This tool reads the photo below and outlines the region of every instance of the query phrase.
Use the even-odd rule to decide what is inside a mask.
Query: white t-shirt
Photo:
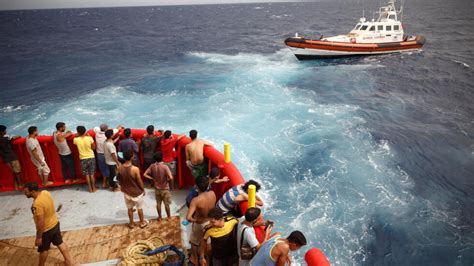
[[[105,152],[104,149],[104,145],[106,141],[105,132],[106,131],[101,131],[99,127],[95,127],[94,130],[94,131],[96,134],[95,138],[96,144],[96,152],[102,154],[106,153]],[[113,129],[113,134],[115,135],[118,131],[118,129]]]
[[[240,251],[241,241],[242,231],[246,228],[247,228],[244,233],[244,237],[243,235],[244,240],[243,244],[248,244],[250,247],[255,248],[258,246],[259,242],[256,237],[255,231],[253,228],[243,224],[243,221],[245,221],[245,217],[242,217],[239,222],[238,226],[237,235],[237,248],[239,256],[239,266],[243,266],[242,265],[246,266],[250,265],[250,260],[241,260],[240,257]]]
[[[106,140],[104,147],[104,152],[105,160],[107,165],[116,165],[116,163],[113,159],[112,154],[114,154],[117,156],[116,148],[113,142],[107,141]]]
[[[26,146],[28,151],[30,155],[31,160],[36,167],[40,166],[42,162],[43,160],[44,162],[44,156],[40,145],[37,139],[35,138],[26,137]],[[40,158],[42,161],[40,162],[37,161],[31,152],[36,149],[37,154]]]

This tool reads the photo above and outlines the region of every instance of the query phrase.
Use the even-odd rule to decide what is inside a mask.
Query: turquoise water
[[[358,113],[357,105],[324,103],[315,92],[300,89],[290,85],[308,75],[317,75],[322,87],[326,81],[334,84],[328,88],[341,86],[347,76],[356,76],[360,78],[349,81],[361,91],[369,92],[373,86],[369,70],[384,66],[364,63],[341,66],[305,65],[295,61],[292,54],[285,49],[269,55],[245,54],[230,55],[192,52],[182,57],[187,68],[182,72],[182,66],[157,65],[155,73],[130,86],[109,86],[73,99],[66,99],[62,102],[43,102],[36,106],[19,106],[11,109],[3,108],[3,114],[13,125],[11,132],[22,134],[27,125],[36,124],[42,134],[49,134],[57,121],[65,121],[71,127],[82,124],[89,128],[106,122],[113,127],[120,124],[134,128],[145,128],[148,124],[186,134],[191,128],[198,128],[200,137],[211,140],[221,151],[225,141],[232,144],[232,158],[246,179],[256,179],[263,183],[267,218],[278,221],[276,229],[286,233],[297,227],[308,235],[309,245],[322,248],[336,265],[346,265],[356,261],[366,261],[368,256],[364,246],[374,240],[373,225],[381,217],[392,224],[408,223],[417,217],[405,217],[417,209],[425,209],[426,223],[419,225],[414,232],[426,238],[425,233],[431,234],[430,221],[447,225],[454,222],[447,214],[433,208],[428,201],[420,201],[412,194],[413,180],[395,163],[395,153],[386,140],[374,140],[365,120]]]
[[[429,41],[423,52],[387,56],[308,62],[298,62],[282,42],[296,31],[315,32],[314,27],[326,35],[333,31],[334,17],[342,25],[351,27],[360,10],[355,10],[347,17],[340,14],[342,2],[318,3],[168,7],[7,12],[0,14],[3,34],[0,66],[1,84],[5,92],[0,99],[1,123],[5,123],[11,133],[25,136],[28,125],[38,125],[41,134],[51,134],[57,121],[64,121],[73,130],[78,124],[91,128],[105,122],[114,127],[120,124],[132,128],[144,128],[150,124],[179,133],[197,129],[200,137],[210,140],[222,151],[224,142],[231,143],[232,159],[246,179],[256,179],[263,184],[262,196],[266,201],[265,216],[276,221],[276,230],[286,234],[297,228],[307,235],[309,245],[322,249],[334,265],[472,265],[474,258],[472,175],[473,171],[472,134],[472,52],[467,49],[471,4],[460,1],[449,3],[438,1],[425,10],[426,3],[414,4],[405,17],[410,30],[426,34]],[[458,29],[458,49],[450,50],[438,35],[440,23],[450,21],[449,9],[460,19],[451,21]],[[305,249],[295,253],[295,261],[302,263]],[[306,25],[317,16],[318,25]],[[445,15],[438,12],[441,7],[447,10]]]

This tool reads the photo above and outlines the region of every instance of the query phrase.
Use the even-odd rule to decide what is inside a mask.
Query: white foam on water
[[[470,65],[464,62],[457,60],[453,60],[454,62],[464,67],[469,69],[471,68]]]
[[[21,110],[26,108],[29,106],[23,105],[13,106],[9,105],[11,106],[6,106],[1,108],[0,111],[0,112],[5,113],[9,113]]]
[[[224,142],[231,142],[232,159],[246,179],[254,179],[262,183],[263,188],[260,194],[266,203],[265,212],[266,216],[277,221],[275,229],[286,234],[297,228],[307,234],[309,246],[321,247],[334,265],[352,265],[368,259],[364,247],[375,238],[370,226],[373,216],[389,214],[399,218],[411,213],[414,207],[427,206],[424,202],[417,202],[411,191],[414,182],[394,161],[395,154],[387,140],[374,141],[365,120],[358,114],[359,106],[340,103],[321,103],[316,92],[308,88],[294,88],[295,82],[306,77],[319,75],[321,79],[358,76],[369,89],[371,80],[368,70],[377,66],[362,64],[324,67],[299,63],[286,48],[269,55],[240,53],[235,55],[195,52],[186,54],[182,68],[186,75],[175,73],[165,63],[159,67],[177,80],[189,79],[191,88],[178,84],[154,85],[143,92],[131,86],[108,86],[77,98],[58,103],[43,103],[33,108],[20,108],[14,112],[5,112],[18,107],[5,107],[1,109],[10,125],[16,125],[9,130],[25,135],[27,126],[36,124],[42,134],[51,134],[57,121],[64,121],[73,131],[78,124],[91,128],[105,122],[114,127],[119,124],[133,128],[144,128],[149,124],[154,124],[156,128],[170,129],[178,133],[186,133],[193,128],[199,130],[199,136],[213,141],[220,151]],[[448,216],[434,210],[429,221],[452,223]],[[302,263],[305,249],[295,253],[295,263]],[[426,228],[422,226],[418,231],[427,232]]]

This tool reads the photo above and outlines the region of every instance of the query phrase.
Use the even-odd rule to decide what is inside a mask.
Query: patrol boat
[[[372,55],[421,50],[426,40],[424,36],[405,36],[402,23],[403,9],[403,4],[398,11],[395,6],[395,0],[389,0],[388,5],[380,8],[377,13],[379,18],[369,21],[363,16],[356,25],[349,33],[326,38],[322,36],[317,40],[311,39],[307,39],[297,33],[292,37],[286,38],[285,43],[293,52],[299,60],[342,57],[358,55]]]

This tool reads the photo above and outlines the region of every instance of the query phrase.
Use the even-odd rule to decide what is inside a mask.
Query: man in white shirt
[[[104,148],[105,161],[109,171],[109,182],[108,182],[111,189],[115,192],[120,191],[117,184],[114,179],[116,175],[116,169],[120,164],[117,154],[116,149],[113,138],[114,132],[112,129],[107,129],[105,133],[105,135],[107,139],[105,143]]]
[[[239,256],[239,266],[246,266],[250,265],[250,260],[246,260],[242,258],[240,251],[242,245],[248,245],[252,249],[254,249],[254,254],[257,252],[261,245],[257,239],[253,226],[260,226],[264,224],[259,221],[263,221],[260,208],[248,208],[246,212],[244,217],[242,217],[238,225],[237,234],[237,248]],[[272,230],[271,222],[265,232],[265,241],[269,238]]]
[[[109,169],[105,161],[104,148],[106,140],[105,132],[108,130],[108,125],[104,123],[100,125],[100,127],[94,127],[96,147],[97,159],[97,163],[103,179],[102,182],[102,188],[106,188],[107,186],[107,181],[109,178],[110,174]],[[115,135],[118,131],[117,129],[113,129],[113,135]]]
[[[43,186],[48,186],[53,184],[53,182],[47,180],[50,172],[50,169],[47,164],[43,153],[40,145],[37,139],[38,131],[36,126],[32,126],[28,128],[29,135],[26,139],[26,146],[30,156],[32,162],[37,168],[38,173],[42,181]]]

